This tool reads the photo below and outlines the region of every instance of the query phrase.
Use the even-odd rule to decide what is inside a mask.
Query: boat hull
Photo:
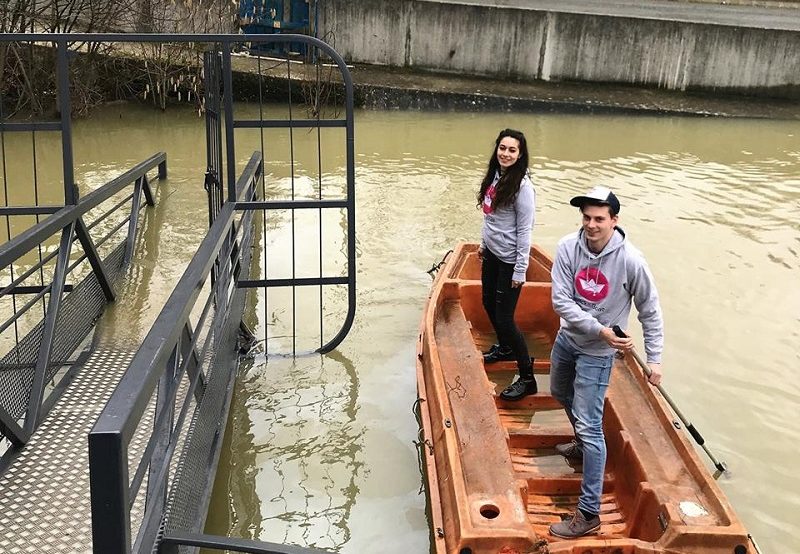
[[[482,305],[479,262],[476,244],[459,244],[437,275],[423,313],[417,349],[417,375],[421,455],[424,459],[432,536],[432,550],[438,554],[591,553],[661,553],[746,554],[750,551],[746,532],[711,475],[681,430],[677,430],[668,406],[649,384],[631,356],[616,359],[606,400],[604,422],[608,454],[601,509],[600,534],[568,541],[549,536],[548,527],[574,511],[580,490],[581,468],[554,453],[555,445],[573,439],[573,431],[562,408],[549,394],[549,352],[560,324],[551,304],[550,268],[553,262],[545,252],[534,245],[515,316],[534,356],[539,392],[518,402],[506,402],[497,395],[515,376],[515,365],[505,362],[484,366],[481,354],[495,339]]]

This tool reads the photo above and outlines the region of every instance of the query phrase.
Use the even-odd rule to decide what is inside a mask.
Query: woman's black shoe
[[[484,363],[493,363],[501,361],[509,361],[517,359],[511,349],[502,349],[498,346],[497,348],[491,348],[488,352],[483,355]]]
[[[534,378],[526,378],[520,377],[499,394],[501,399],[513,401],[521,399],[526,396],[536,394],[538,390],[537,384]]]
[[[500,345],[496,343],[491,345],[491,346],[487,351],[483,351],[482,354],[485,355],[491,354],[498,350],[500,347]]]

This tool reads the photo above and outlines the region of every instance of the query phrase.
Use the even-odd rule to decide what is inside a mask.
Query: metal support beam
[[[34,285],[30,286],[16,286],[9,288],[6,292],[5,288],[0,292],[0,296],[4,296],[9,294],[16,295],[38,294],[46,289],[49,289],[50,285],[41,286],[39,285]],[[65,284],[64,287],[63,292],[71,292],[74,288],[72,284]]]
[[[156,398],[153,435],[150,440],[155,440],[155,444],[148,466],[148,474],[144,513],[145,517],[137,537],[136,544],[153,544],[166,505],[169,479],[169,457],[170,445],[175,439],[173,434],[176,392],[177,384],[175,380],[180,364],[179,352],[180,343],[173,350],[168,360],[166,369],[160,378],[156,393]]]
[[[89,232],[84,223],[81,216],[76,221],[75,234],[83,247],[87,258],[104,293],[108,301],[111,302],[115,300],[115,290],[101,259],[90,236]]]
[[[39,416],[47,373],[49,369],[58,316],[60,309],[61,301],[75,228],[75,223],[73,222],[62,230],[59,252],[55,269],[53,282],[45,318],[41,341],[38,353],[33,382],[29,398],[24,428],[26,433],[32,434],[38,423]]]
[[[0,434],[1,434],[11,441],[14,446],[21,447],[26,444],[30,437],[30,433],[28,433],[21,427],[18,424],[10,414],[1,407],[0,408]]]
[[[345,199],[335,200],[307,200],[285,201],[240,201],[236,203],[236,209],[241,211],[254,209],[273,210],[301,209],[324,208],[349,208],[349,201]]]
[[[167,176],[167,161],[165,156],[162,161],[158,163],[158,177],[161,181],[161,179],[165,179]]]
[[[164,554],[178,553],[178,546],[190,546],[208,548],[216,550],[234,551],[239,553],[258,554],[327,554],[331,552],[314,548],[306,548],[290,545],[285,545],[246,539],[215,536],[204,534],[174,531],[163,537],[160,544],[159,553]]]
[[[181,346],[182,360],[190,359],[184,363],[187,363],[186,369],[191,381],[199,380],[194,393],[195,398],[198,403],[201,400],[206,387],[206,381],[205,374],[199,369],[201,360],[197,351],[193,344],[194,334],[188,322],[186,322],[181,338]]]
[[[346,127],[346,119],[294,119],[292,120],[280,119],[278,120],[240,120],[234,121],[234,128],[319,128],[329,128]]]
[[[151,207],[155,205],[154,197],[146,174],[144,174],[142,178],[142,187],[145,197],[146,204]],[[159,165],[159,179],[163,179],[165,177],[161,177],[161,165]]]
[[[20,131],[24,132],[29,131],[59,131],[62,127],[61,122],[57,121],[51,121],[49,122],[0,122],[0,132],[11,132]]]
[[[128,266],[132,258],[134,250],[139,218],[141,198],[146,180],[146,174],[136,180],[134,187],[134,191],[132,199],[125,250],[123,262],[124,266]],[[148,198],[151,195],[147,194]]]
[[[63,208],[63,206],[0,206],[0,216],[31,215],[47,215],[52,214]]]
[[[292,278],[282,279],[270,279],[248,280],[241,280],[237,282],[237,288],[281,287],[298,286],[331,285],[345,285],[349,283],[348,277],[343,276],[341,277],[302,278],[290,279]]]

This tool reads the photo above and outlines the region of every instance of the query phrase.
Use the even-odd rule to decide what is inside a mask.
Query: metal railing
[[[237,325],[230,325],[230,319],[239,316],[244,294],[233,285],[239,274],[248,269],[252,232],[252,212],[237,213],[236,202],[227,202],[221,207],[212,225],[89,435],[89,449],[93,542],[94,552],[149,552],[174,528],[192,527],[198,519],[204,520],[231,395],[237,355],[235,347]],[[261,174],[261,155],[254,153],[236,184],[235,201],[253,201]],[[177,461],[176,452],[179,446],[197,450]],[[132,445],[139,432],[145,439],[137,451]],[[199,472],[190,470],[187,464],[203,464]],[[196,409],[189,425],[186,418],[192,406]],[[131,517],[139,502],[140,520]],[[178,522],[170,520],[170,512],[183,520]],[[180,496],[182,485],[190,498]],[[201,478],[201,483],[188,483]]]
[[[45,218],[0,246],[0,273],[9,270],[10,281],[0,289],[0,297],[27,298],[20,307],[14,302],[13,313],[0,324],[0,332],[15,330],[13,346],[0,360],[0,433],[18,447],[27,443],[46,411],[43,407],[46,385],[88,334],[106,302],[115,300],[114,280],[128,262],[133,251],[140,213],[145,206],[155,204],[146,174],[157,167],[159,179],[166,177],[166,154],[159,153],[142,162],[79,200],[76,193],[70,196],[76,203],[62,207],[42,206],[0,206],[0,218],[49,213]],[[33,264],[21,264],[25,269],[15,277],[14,266],[54,236],[60,237],[58,247],[40,258]],[[17,329],[22,319],[31,316],[31,309],[47,296],[43,319],[21,338]],[[110,200],[117,202],[87,224],[83,218]],[[45,284],[44,271],[55,258],[51,282]],[[76,258],[73,254],[73,244],[77,240],[84,251]],[[114,196],[132,185],[133,191],[120,200]],[[105,234],[95,240],[90,232],[102,228]],[[66,283],[68,276],[82,280],[77,286]],[[91,272],[83,276],[80,269],[84,266],[86,261]],[[99,249],[103,248],[110,253],[102,260]],[[23,284],[39,277],[39,282],[34,286]],[[119,238],[114,245],[109,243],[115,236]],[[129,205],[128,213],[122,212]]]

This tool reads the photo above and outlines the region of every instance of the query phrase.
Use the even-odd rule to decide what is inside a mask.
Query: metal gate
[[[269,290],[290,289],[291,355],[304,351],[296,343],[310,325],[298,325],[298,304],[316,289],[318,293],[318,324],[313,330],[320,340],[313,350],[322,353],[330,352],[345,338],[352,324],[355,313],[355,218],[353,92],[352,81],[343,59],[327,44],[312,37],[293,35],[244,35],[238,45],[257,43],[279,44],[300,41],[315,52],[314,63],[301,65],[307,71],[305,75],[292,74],[293,61],[287,59],[280,62],[258,56],[246,56],[255,66],[256,83],[250,85],[258,90],[258,117],[239,117],[233,99],[232,61],[235,44],[229,41],[218,42],[204,57],[206,123],[207,137],[207,168],[205,186],[209,199],[209,222],[213,223],[216,214],[226,200],[235,197],[233,186],[236,178],[237,146],[242,142],[238,137],[239,133],[256,131],[260,134],[259,149],[263,164],[269,164],[271,153],[264,136],[265,131],[284,131],[288,133],[289,160],[291,190],[287,198],[271,199],[268,190],[269,173],[262,164],[259,200],[236,202],[236,211],[254,210],[261,212],[264,237],[262,252],[263,266],[259,275],[236,280],[236,288],[263,289],[264,303],[264,345],[268,356],[270,351],[269,314]],[[328,199],[323,191],[322,152],[322,129],[338,129],[344,132],[343,141],[346,154],[344,194]],[[276,213],[288,213],[291,224],[291,275],[269,278],[266,269],[274,258],[268,246],[267,218]],[[324,270],[323,212],[337,210],[345,219],[346,271],[334,273]],[[296,172],[298,149],[296,135],[302,132],[315,133],[318,161],[316,197],[298,197],[296,183],[301,176]],[[300,246],[296,236],[301,232],[308,234],[308,227],[298,230],[295,219],[299,212],[317,211],[319,224],[317,247],[319,256],[316,275],[298,275],[297,266]],[[323,288],[346,287],[347,306],[341,321],[334,322],[332,333],[326,326]],[[277,78],[286,83],[285,97],[288,110],[285,117],[271,117],[265,113],[265,87],[274,85]],[[341,87],[343,114],[325,118],[325,101],[331,98],[331,89]],[[304,107],[311,117],[299,118],[294,115]],[[285,64],[285,79],[274,70]],[[290,348],[286,344],[279,352],[285,355]],[[339,75],[332,75],[332,67],[338,68]],[[326,67],[322,61],[327,59],[333,62]]]

